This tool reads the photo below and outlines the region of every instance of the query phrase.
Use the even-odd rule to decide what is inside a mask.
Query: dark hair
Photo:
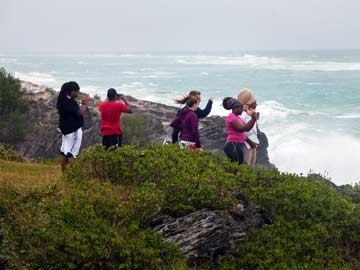
[[[194,96],[201,95],[201,92],[196,90],[193,90],[189,92],[189,96]]]
[[[190,91],[188,95],[184,96],[183,98],[175,99],[175,102],[178,104],[183,104],[187,103],[187,102],[190,98],[191,97],[198,96],[196,95],[201,95],[201,92],[200,91],[192,90],[194,91]]]
[[[196,98],[192,96],[190,96],[186,103],[186,105],[190,108],[194,106],[198,102]]]
[[[57,108],[59,112],[60,112],[62,105],[67,96],[71,94],[71,92],[80,90],[80,87],[77,82],[73,81],[71,81],[64,83],[61,87],[61,89],[59,95],[57,99]]]
[[[111,89],[108,89],[107,93],[107,97],[109,101],[114,99],[117,95],[117,93],[115,89],[113,88],[109,88]]]
[[[225,97],[223,100],[223,104],[222,104],[225,109],[228,110],[235,109],[233,108],[239,107],[243,108],[243,104],[236,99],[231,97]]]

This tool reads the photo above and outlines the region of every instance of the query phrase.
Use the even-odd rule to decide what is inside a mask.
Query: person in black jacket
[[[207,117],[210,113],[212,108],[213,100],[212,98],[209,98],[208,102],[205,108],[203,109],[198,108],[195,112],[198,118],[199,119]],[[176,99],[175,102],[178,104],[185,104],[191,97],[195,97],[197,100],[199,105],[201,101],[201,92],[199,91],[190,91],[190,93],[186,96],[180,99]],[[175,126],[173,127],[172,138],[172,143],[177,143],[179,139],[180,128],[179,126]],[[185,106],[178,111],[176,116],[178,116],[183,109],[187,106]]]
[[[75,99],[79,96],[80,88],[77,82],[71,81],[63,84],[60,91],[57,101],[57,108],[60,116],[59,121],[59,128],[62,134],[62,142],[60,151],[63,157],[61,163],[61,168],[63,172],[71,159],[76,157],[79,153],[80,148],[82,139],[82,127],[84,123],[83,115],[86,111],[88,103],[89,96],[85,96],[83,100],[81,110]]]

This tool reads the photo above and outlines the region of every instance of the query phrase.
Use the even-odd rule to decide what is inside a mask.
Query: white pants
[[[76,156],[78,156],[82,140],[82,130],[80,127],[79,129],[72,133],[66,135],[62,135],[61,153],[66,156],[76,158]]]

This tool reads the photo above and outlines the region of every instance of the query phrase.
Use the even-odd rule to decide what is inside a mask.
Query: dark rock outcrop
[[[170,242],[177,243],[191,266],[195,266],[210,260],[215,264],[217,257],[226,253],[232,247],[240,245],[246,235],[247,231],[251,229],[259,229],[264,223],[269,223],[263,210],[250,203],[239,193],[235,195],[239,200],[238,206],[230,211],[216,211],[205,209],[195,212],[183,217],[175,218],[168,216],[160,216],[154,223],[154,230],[162,235],[166,242]]]
[[[30,111],[28,113],[28,129],[24,140],[14,145],[15,150],[27,157],[31,159],[48,158],[52,158],[58,156],[61,142],[61,134],[57,131],[58,121],[58,115],[56,107],[57,92],[28,82],[22,82],[22,88],[25,93],[25,98],[31,101]],[[146,141],[157,144],[162,143],[166,137],[171,137],[171,132],[170,123],[177,113],[178,108],[158,103],[151,102],[128,97],[133,109],[134,114],[143,115],[146,126]],[[222,153],[223,146],[226,139],[225,124],[224,117],[216,116],[212,116],[201,120],[199,125],[202,144],[204,149]],[[99,124],[100,120],[99,113],[97,109],[98,101],[91,98],[89,109],[85,116],[85,125],[83,129],[83,134],[82,149],[101,142],[101,137],[99,134]],[[268,143],[265,134],[260,132],[260,141],[262,146],[258,151],[258,165],[268,168],[274,167],[269,161],[267,150]],[[126,137],[123,142],[126,143]]]

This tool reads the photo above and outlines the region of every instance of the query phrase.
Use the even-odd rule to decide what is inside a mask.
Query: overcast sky
[[[230,50],[325,49],[360,49],[360,0],[203,0],[103,0],[99,1],[89,0],[0,0],[0,51],[121,51],[207,51]]]

